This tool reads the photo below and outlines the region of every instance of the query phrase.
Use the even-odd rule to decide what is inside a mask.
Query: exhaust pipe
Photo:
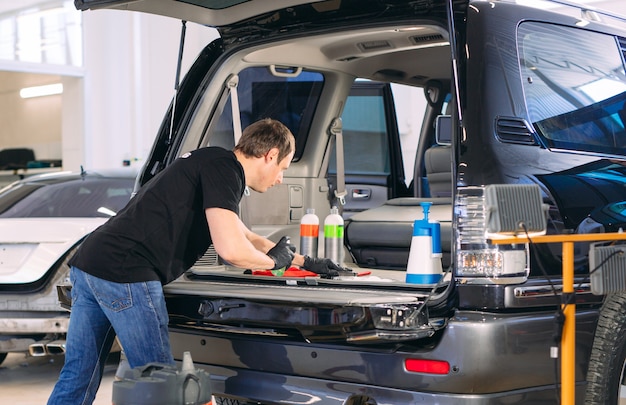
[[[38,357],[47,355],[46,348],[46,342],[40,341],[29,345],[28,350],[29,354],[34,357]]]
[[[47,354],[52,355],[66,354],[65,353],[66,345],[66,341],[64,340],[56,340],[46,344],[45,347]]]
[[[31,356],[35,357],[39,357],[49,355],[54,355],[65,354],[65,348],[66,340],[55,340],[53,341],[47,340],[45,341],[39,341],[28,346],[28,351]]]

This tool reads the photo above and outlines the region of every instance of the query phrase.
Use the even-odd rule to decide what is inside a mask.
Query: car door
[[[343,213],[344,218],[348,218],[354,213],[382,205],[388,199],[407,195],[408,191],[405,179],[396,114],[391,86],[387,83],[368,81],[354,81],[342,115],[345,183],[346,192]],[[337,160],[336,151],[333,147],[329,164],[328,177],[331,190],[337,188]]]

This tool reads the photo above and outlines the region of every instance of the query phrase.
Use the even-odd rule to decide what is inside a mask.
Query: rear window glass
[[[134,179],[103,178],[101,179],[76,179],[62,182],[52,183],[39,182],[21,183],[5,188],[0,196],[0,218],[47,217],[110,217],[123,208],[130,199],[134,184]]]
[[[318,104],[325,77],[320,72],[303,71],[298,74],[290,70],[279,71],[280,76],[272,73],[268,67],[252,67],[239,72],[239,80],[237,91],[242,129],[258,120],[265,118],[271,118],[279,120],[287,126],[296,138],[296,152],[293,160],[298,160],[301,156],[315,110]],[[231,101],[229,97],[215,128],[210,142],[211,146],[221,146],[228,149],[233,149],[234,143]]]
[[[624,156],[626,144],[626,82],[622,54],[625,43],[612,36],[573,28],[534,22],[520,24],[518,33],[520,46],[520,66],[529,116],[543,143],[550,148],[576,150]]]

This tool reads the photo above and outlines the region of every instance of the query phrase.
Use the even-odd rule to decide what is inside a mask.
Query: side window
[[[343,212],[345,219],[357,212],[382,205],[389,199],[413,195],[409,186],[413,171],[417,146],[426,103],[421,88],[379,82],[358,80],[354,82],[342,114],[344,146],[344,161],[346,188],[346,203]],[[336,152],[333,148],[329,157],[328,179],[332,191],[336,178]],[[395,102],[395,94],[402,103],[399,107]],[[405,173],[409,173],[409,179],[405,179]]]
[[[407,187],[412,180],[417,148],[423,119],[427,104],[422,88],[395,84],[390,85],[372,82],[355,82],[347,101],[342,117],[344,133],[344,154],[346,174],[379,174],[393,175],[395,171],[399,177],[403,179]],[[336,174],[336,157],[333,149],[330,159],[329,174]],[[399,100],[403,100],[399,105],[395,102]]]
[[[391,174],[389,154],[389,134],[386,119],[383,90],[382,86],[377,85],[369,86],[360,86],[358,84],[353,87],[345,105],[342,116],[344,147],[345,173],[355,175],[387,175]],[[333,148],[330,158],[329,169],[329,174],[336,174],[336,154]]]
[[[289,128],[296,138],[296,154],[293,160],[299,160],[303,149],[314,112],[317,106],[324,81],[324,76],[320,72],[303,71],[298,74],[279,76],[273,74],[268,67],[251,67],[240,72],[237,90],[242,128],[260,119],[267,118],[273,118],[282,122]],[[221,146],[231,150],[234,145],[231,102],[229,98],[216,125],[210,144],[214,146]]]
[[[626,50],[626,40],[619,40],[612,36],[574,28],[534,22],[521,23],[518,33],[520,45],[520,68],[529,116],[542,141],[547,147],[602,153],[623,155],[626,144],[626,79],[622,55]]]

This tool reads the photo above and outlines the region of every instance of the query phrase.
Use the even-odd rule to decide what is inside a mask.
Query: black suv
[[[267,116],[283,120],[296,136],[296,155],[281,185],[243,199],[242,218],[257,232],[277,241],[283,234],[299,241],[299,222],[309,207],[323,219],[334,205],[344,209],[346,265],[362,276],[329,279],[258,276],[223,264],[211,249],[185,276],[166,287],[174,355],[180,360],[184,351],[190,351],[196,364],[210,371],[217,403],[268,404],[466,404],[543,403],[574,402],[560,387],[561,376],[572,372],[576,403],[618,404],[626,356],[626,295],[617,288],[592,295],[588,242],[575,244],[573,255],[575,293],[564,291],[562,244],[496,243],[488,236],[488,188],[495,185],[530,186],[538,190],[546,211],[548,234],[563,235],[616,232],[626,224],[626,72],[626,18],[564,1],[537,1],[535,8],[504,0],[340,0],[318,1],[163,0],[137,1],[75,0],[78,9],[117,8],[157,13],[218,28],[221,37],[206,46],[182,81],[137,184],[143,185],[184,152],[208,145],[233,146],[238,127]],[[414,221],[422,218],[421,202],[432,202],[430,217],[441,225],[442,281],[435,285],[405,283]],[[392,96],[398,88],[420,91],[425,102],[422,123],[414,136],[407,135],[396,111],[407,99]],[[569,308],[576,303],[574,356],[564,363],[559,349],[564,322],[561,297]],[[356,94],[360,82],[370,86]]]

